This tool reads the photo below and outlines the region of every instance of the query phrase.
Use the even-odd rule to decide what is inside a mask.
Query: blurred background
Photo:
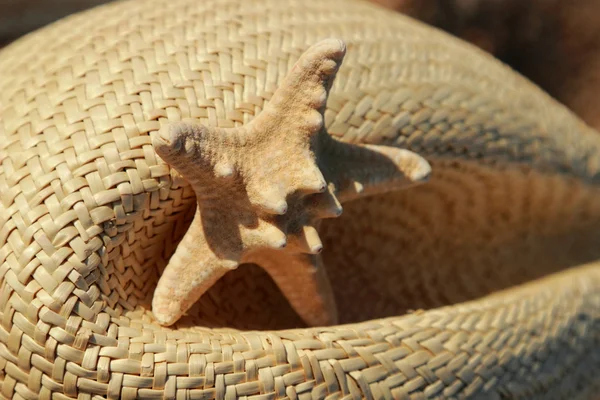
[[[600,128],[600,113],[596,111],[595,97],[600,85],[600,0],[373,0],[369,0],[382,6],[418,19],[464,39],[491,53],[539,85],[554,97],[569,107],[588,123],[596,128]],[[0,0],[0,47],[24,34],[69,14],[92,7],[112,0]]]
[[[0,46],[5,45],[11,41],[37,28],[48,24],[67,15],[110,1],[111,0],[0,0]]]

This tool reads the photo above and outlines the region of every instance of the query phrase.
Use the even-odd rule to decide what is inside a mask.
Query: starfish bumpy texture
[[[324,114],[328,93],[345,54],[345,43],[336,39],[326,39],[309,48],[297,62],[261,113],[245,126],[237,128],[207,127],[192,121],[169,124],[152,137],[158,155],[188,180],[196,193],[198,206],[193,222],[171,259],[159,281],[153,298],[153,313],[161,324],[170,325],[176,322],[206,290],[228,271],[243,263],[256,263],[268,272],[302,318],[311,325],[335,324],[337,317],[335,303],[319,254],[323,248],[317,231],[321,219],[339,217],[342,212],[341,203],[364,196],[400,189],[428,179],[431,169],[427,161],[413,152],[396,148],[342,143],[329,136],[324,127]]]

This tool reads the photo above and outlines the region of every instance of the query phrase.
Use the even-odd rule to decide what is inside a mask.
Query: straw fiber
[[[109,4],[68,18],[20,39],[0,52],[0,394],[7,399],[303,399],[373,398],[595,399],[600,388],[600,265],[593,261],[600,259],[600,136],[536,87],[478,49],[410,19],[366,3],[349,0],[136,0]],[[305,328],[282,294],[259,266],[245,265],[223,277],[180,322],[169,328],[161,327],[152,316],[150,304],[156,282],[194,214],[195,197],[188,183],[156,155],[149,136],[168,123],[191,117],[213,127],[242,126],[259,114],[293,64],[307,47],[326,37],[339,37],[347,43],[347,53],[329,97],[324,121],[329,133],[341,141],[404,147],[425,156],[434,168],[431,182],[413,189],[344,204],[344,216],[322,225],[323,255],[343,326]]]

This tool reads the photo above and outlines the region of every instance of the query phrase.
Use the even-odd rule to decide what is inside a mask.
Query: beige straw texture
[[[600,257],[600,136],[530,83],[477,49],[407,18],[366,3],[349,0],[132,0],[110,4],[73,16],[23,38],[0,51],[0,394],[7,399],[341,399],[416,399],[439,398],[522,399],[595,399],[600,388],[600,265],[592,262]],[[312,44],[326,37],[339,37],[347,43],[347,54],[332,89],[325,113],[326,130],[341,141],[405,147],[428,158],[435,172],[430,183],[407,191],[348,203],[341,219],[322,225],[323,257],[344,326],[267,330],[302,325],[272,282],[256,265],[243,267],[220,280],[179,323],[164,329],[153,319],[150,303],[157,280],[194,215],[195,197],[188,183],[156,155],[150,136],[168,123],[192,118],[207,126],[227,128],[246,124],[259,114],[299,56]]]

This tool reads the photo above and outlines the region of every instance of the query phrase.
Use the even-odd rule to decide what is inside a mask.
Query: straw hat
[[[400,15],[354,0],[248,1],[137,0],[110,4],[63,20],[23,38],[0,52],[0,361],[2,397],[15,399],[252,398],[592,398],[599,387],[600,269],[593,262],[598,256],[600,137],[536,87],[477,49]],[[244,265],[225,275],[176,323],[166,328],[155,320],[151,304],[156,284],[195,215],[196,197],[187,179],[158,155],[151,138],[171,123],[190,118],[208,127],[232,128],[246,126],[259,116],[303,52],[321,39],[333,36],[345,39],[348,50],[328,98],[323,120],[329,134],[343,142],[406,148],[429,159],[434,172],[429,184],[346,203],[343,217],[324,222],[318,229],[324,249],[322,257],[342,325],[307,328],[289,304],[291,285],[282,293],[260,265]]]

